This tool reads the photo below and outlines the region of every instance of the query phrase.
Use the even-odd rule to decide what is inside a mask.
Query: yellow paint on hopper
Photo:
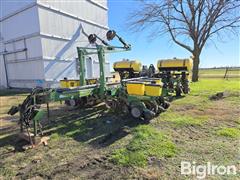
[[[143,96],[144,95],[145,87],[145,83],[141,82],[129,82],[125,85],[127,86],[127,90],[128,94],[133,95],[139,95]]]
[[[68,88],[68,84],[67,80],[60,80],[60,87],[63,88]]]
[[[154,83],[158,84],[162,84],[161,79],[158,79],[154,81],[156,82]]]
[[[169,59],[165,60],[159,60],[157,64],[157,67],[160,68],[173,68],[177,67],[175,68],[180,67],[178,68],[186,67],[188,71],[191,71],[193,66],[193,60],[191,59]]]
[[[134,61],[130,61],[124,60],[123,61],[119,61],[114,63],[113,66],[113,67],[116,71],[117,68],[118,70],[121,69],[127,69],[132,70],[136,72],[140,72],[142,70],[142,66],[141,62],[137,61],[138,60]]]
[[[145,87],[145,94],[148,96],[161,96],[162,90],[162,86],[159,84],[146,84]]]
[[[60,87],[63,88],[67,88],[76,87],[80,85],[80,84],[79,80],[60,80]]]

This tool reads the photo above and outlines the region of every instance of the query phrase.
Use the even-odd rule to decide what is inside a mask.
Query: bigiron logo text
[[[202,179],[207,177],[205,176],[223,175],[236,175],[237,173],[237,167],[234,165],[230,165],[226,166],[222,165],[215,165],[210,162],[208,162],[205,164],[201,165],[197,165],[195,161],[191,162],[186,161],[182,161],[181,164],[181,174],[184,175],[195,175],[198,179]]]

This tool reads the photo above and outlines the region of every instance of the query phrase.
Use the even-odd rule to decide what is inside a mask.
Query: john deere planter
[[[141,63],[136,61],[117,63],[114,64],[114,69],[124,75],[127,71],[129,76],[122,76],[122,80],[121,83],[107,83],[104,70],[105,54],[108,53],[113,53],[131,50],[131,45],[127,43],[113,30],[109,30],[106,34],[108,41],[117,38],[122,45],[123,46],[113,46],[96,35],[91,33],[88,37],[89,42],[95,46],[91,48],[81,47],[77,47],[78,58],[80,66],[80,73],[79,82],[72,82],[76,84],[72,86],[70,85],[64,84],[64,88],[51,88],[47,89],[39,88],[34,89],[27,97],[22,104],[12,107],[7,114],[13,115],[19,112],[20,116],[19,123],[21,127],[21,132],[26,132],[29,134],[33,131],[34,138],[32,143],[35,143],[35,138],[42,135],[42,129],[41,121],[45,114],[50,112],[48,108],[46,113],[41,107],[42,104],[47,104],[57,101],[64,101],[67,105],[81,108],[85,106],[85,105],[92,106],[100,102],[105,102],[106,106],[116,111],[120,111],[127,114],[131,114],[134,118],[145,121],[148,121],[167,109],[170,105],[167,99],[170,93],[174,88],[177,93],[178,87],[180,92],[188,93],[188,83],[187,79],[188,73],[191,67],[180,69],[180,76],[174,72],[178,70],[173,68],[176,66],[171,66],[171,69],[168,69],[169,65],[159,62],[158,68],[159,72],[157,74],[153,65],[151,67],[151,73],[147,73],[148,76],[141,77]],[[86,85],[85,74],[85,60],[86,56],[95,54],[98,56],[100,72],[100,77],[97,84]],[[191,61],[183,61],[178,68],[182,66],[185,67]],[[61,83],[70,83],[64,81]]]
[[[145,77],[152,78],[156,78],[163,83],[163,87],[167,93],[169,95],[175,92],[177,96],[181,96],[182,93],[186,94],[189,93],[189,81],[193,64],[192,59],[179,59],[173,58],[175,59],[160,60],[158,61],[157,66],[158,72],[156,72],[154,65],[151,64],[148,69],[146,66],[142,66],[142,64],[138,61],[122,60],[124,61],[115,62],[113,67],[115,71],[119,72],[122,81],[123,80],[127,78]]]

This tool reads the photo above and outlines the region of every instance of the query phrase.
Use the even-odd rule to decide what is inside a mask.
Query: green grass
[[[207,162],[211,162],[214,164],[237,164],[238,151],[240,132],[240,123],[238,107],[240,102],[239,94],[240,90],[240,84],[239,79],[229,79],[231,80],[217,79],[200,79],[200,82],[190,84],[191,93],[182,98],[176,98],[172,101],[169,109],[158,117],[152,120],[149,125],[144,125],[140,122],[127,117],[119,117],[115,114],[108,113],[105,108],[101,107],[89,108],[81,110],[67,110],[57,104],[53,106],[50,118],[53,122],[44,127],[44,133],[51,136],[47,147],[41,146],[34,149],[23,152],[9,152],[11,148],[15,146],[16,135],[6,134],[1,135],[0,140],[0,154],[3,154],[1,161],[0,174],[0,178],[10,179],[15,177],[18,172],[25,174],[18,177],[23,179],[32,178],[42,175],[50,175],[54,174],[55,170],[59,170],[59,177],[63,175],[61,173],[63,164],[74,164],[75,169],[70,166],[70,171],[65,173],[66,179],[73,174],[83,179],[94,179],[95,175],[104,170],[104,173],[115,176],[115,174],[119,175],[120,179],[132,179],[131,174],[140,179],[170,179],[195,178],[190,176],[184,177],[180,175],[180,165],[181,161],[194,161],[200,164]],[[8,122],[7,110],[13,105],[20,103],[25,97],[24,93],[13,96],[9,96],[8,92],[4,92],[5,96],[0,97],[3,103],[0,106],[0,118],[7,118],[4,122]],[[91,158],[99,154],[110,154],[114,164],[109,162],[96,165],[90,165],[90,167],[79,170],[80,163],[75,163],[87,157],[83,162],[90,162]],[[209,96],[225,90],[228,95],[224,98],[218,101],[213,101],[209,100]],[[31,162],[39,156],[42,161],[36,164]],[[222,179],[221,175],[215,178]],[[108,179],[107,174],[105,179]]]
[[[14,176],[14,172],[10,169],[12,168],[3,167],[0,167],[0,178],[1,180],[1,175],[5,177],[7,179],[12,179],[10,178]]]
[[[175,144],[164,134],[153,127],[152,127],[148,125],[141,125],[134,129],[132,133],[133,137],[129,144],[125,147],[117,150],[116,149],[112,156],[112,159],[115,163],[120,164],[126,166],[134,166],[145,167],[147,164],[149,156],[150,157],[155,157],[159,158],[166,157],[170,157],[174,156],[177,151]]]
[[[63,137],[61,136],[57,133],[54,133],[50,135],[50,139],[53,140],[58,140]]]
[[[169,122],[174,125],[179,127],[188,126],[199,126],[203,124],[207,119],[207,116],[198,116],[194,117],[189,115],[183,115],[177,114],[173,112],[169,113],[166,113],[161,115],[160,119],[163,121]]]
[[[239,79],[233,79],[229,80],[221,79],[201,79],[197,82],[193,83],[192,82],[190,86],[191,88],[191,96],[198,95],[210,95],[217,92],[230,91],[235,92],[239,92],[240,90],[240,83]]]
[[[200,79],[198,82],[190,84],[191,90],[190,94],[183,98],[177,99],[172,103],[173,108],[170,109],[164,113],[161,114],[159,118],[160,122],[163,121],[169,122],[174,125],[180,127],[186,126],[190,126],[203,125],[208,118],[207,116],[194,113],[196,110],[202,112],[211,107],[214,106],[214,101],[209,100],[210,96],[215,94],[218,92],[226,92],[226,97],[224,100],[231,103],[233,105],[238,105],[240,101],[239,95],[240,89],[240,81],[237,79],[226,80],[222,79]],[[190,112],[194,109],[195,111]]]
[[[186,107],[187,106],[189,110],[194,109],[203,110],[209,108],[212,104],[213,102],[208,100],[209,96],[195,96],[189,95],[183,98],[178,99],[174,101],[174,106],[182,107]]]
[[[221,128],[221,129],[217,131],[217,135],[222,136],[233,138],[240,138],[240,129],[235,128],[231,128],[223,127],[225,128]]]
[[[209,101],[209,97],[219,92],[225,92],[228,97],[226,100],[232,101],[238,103],[240,99],[239,97],[240,93],[240,83],[239,79],[223,80],[225,79],[201,79],[197,82],[193,83],[190,84],[191,91],[190,94],[183,98],[177,99],[174,102],[175,105],[182,106],[182,105],[193,106],[193,108],[204,109],[205,109],[211,106],[213,102]]]
[[[239,79],[223,80],[225,79],[201,79],[197,82],[189,84],[191,88],[190,97],[195,98],[201,98],[205,99],[212,95],[217,93],[218,92],[224,92],[231,93],[235,93],[235,94],[240,92],[240,83]]]
[[[226,72],[226,68],[221,68],[223,69],[200,69],[199,72],[199,77],[202,78],[224,78]],[[236,69],[232,69],[228,71],[226,77],[229,78],[240,78],[240,68],[234,68]]]
[[[201,75],[205,75],[214,74],[221,75],[225,76],[224,75],[226,71],[226,69],[224,68],[220,69],[200,69],[199,71],[200,77]],[[237,69],[233,71],[228,71],[228,74],[233,74],[240,75],[240,68]]]

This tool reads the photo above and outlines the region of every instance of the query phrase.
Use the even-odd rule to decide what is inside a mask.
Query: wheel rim
[[[76,106],[76,101],[73,99],[72,98],[69,102],[70,106]]]
[[[141,115],[141,110],[139,108],[135,107],[134,106],[131,110],[131,115],[136,118],[139,118]]]

